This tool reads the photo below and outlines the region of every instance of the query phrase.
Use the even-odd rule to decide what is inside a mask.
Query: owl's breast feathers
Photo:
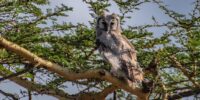
[[[118,73],[118,70],[122,71],[126,74],[127,78],[134,82],[141,82],[143,79],[143,74],[142,70],[139,65],[137,61],[136,54],[136,52],[134,48],[129,42],[126,37],[123,36],[118,34],[102,34],[101,36],[97,37],[96,41],[96,45],[97,45],[100,52],[105,59],[106,60],[111,64],[114,69],[118,69],[117,70],[113,72]]]

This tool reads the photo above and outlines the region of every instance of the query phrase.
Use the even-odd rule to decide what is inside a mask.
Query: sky
[[[133,18],[126,20],[127,22],[121,27],[131,26],[138,26],[142,25],[151,24],[153,23],[152,18],[153,15],[159,22],[164,23],[169,21],[172,20],[171,18],[164,14],[164,12],[160,10],[156,4],[149,3],[139,6],[140,10],[134,10],[133,13],[129,13],[129,17],[130,16]],[[43,7],[44,12],[46,8],[53,8],[56,6],[58,6],[63,3],[64,4],[70,6],[74,8],[73,12],[70,12],[68,18],[60,18],[59,21],[62,22],[72,22],[73,24],[82,23],[89,25],[89,23],[88,21],[92,20],[92,18],[89,13],[91,13],[89,10],[88,5],[82,2],[82,0],[51,0],[51,1],[50,5]],[[179,12],[179,13],[188,15],[188,12],[191,12],[193,7],[192,4],[195,1],[193,0],[163,0],[166,5],[168,5],[168,8],[175,11]],[[21,88],[23,90],[21,87],[9,81],[4,81],[6,82],[0,83],[0,89],[2,90],[6,90],[4,91],[12,93],[19,92]],[[33,100],[56,100],[55,98],[48,96],[43,95],[41,96],[35,96],[34,95]],[[151,31],[155,33],[154,35],[159,35],[166,31],[166,29],[164,28],[150,28],[149,31]],[[110,9],[109,7],[110,13],[119,13],[119,11],[116,5],[112,3]],[[74,91],[70,91],[75,93],[77,90],[73,86],[69,84],[70,85],[68,89],[67,87],[67,90],[72,90]],[[0,94],[0,100],[3,99],[3,95]],[[183,100],[188,100],[191,98],[186,98]],[[28,98],[24,98],[20,100],[25,100]]]
[[[152,16],[154,16],[159,23],[160,21],[160,24],[165,23],[171,20],[172,20],[169,16],[165,15],[164,12],[159,9],[158,5],[151,3],[147,3],[140,6],[139,5],[140,10],[134,10],[133,13],[129,13],[128,15],[132,17],[131,19],[127,19],[125,23],[122,27],[133,26],[137,26],[149,24],[153,24],[154,23],[152,20]],[[73,23],[74,24],[79,23],[83,23],[87,25],[89,25],[89,22],[87,22],[92,20],[92,18],[90,15],[91,11],[89,11],[88,5],[83,2],[81,1],[83,0],[53,0],[52,3],[51,7],[52,6],[58,5],[62,3],[67,5],[73,7],[74,11],[69,13],[69,17],[66,19],[67,18],[62,18],[60,19],[61,23],[63,21],[67,22],[68,21]],[[169,9],[179,12],[182,14],[184,14],[188,15],[188,12],[191,12],[193,7],[192,4],[195,0],[163,0],[166,5],[167,5]],[[155,37],[156,36],[159,36],[164,32],[166,31],[166,28],[162,27],[164,28],[151,28],[148,30],[154,32]],[[109,9],[110,13],[115,13],[119,14],[119,11],[117,5],[110,0],[111,4],[111,8],[110,6]]]

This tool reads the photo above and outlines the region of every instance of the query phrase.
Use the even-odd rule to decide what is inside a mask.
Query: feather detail
[[[111,64],[111,73],[115,76],[119,77],[123,77],[127,78],[133,82],[141,82],[144,80],[143,76],[142,67],[141,69],[137,61],[136,51],[134,47],[128,40],[125,36],[121,35],[121,33],[120,31],[116,31],[113,29],[109,29],[110,31],[101,30],[101,27],[99,30],[97,26],[96,39],[96,44],[99,48],[98,49],[103,58],[109,63]],[[109,22],[110,18],[109,16],[108,19],[102,19],[103,20],[105,20],[105,22]],[[103,18],[107,18],[105,15]],[[117,25],[120,25],[120,23],[117,23]],[[100,26],[105,27],[105,26],[100,25]],[[118,18],[117,22],[119,20]],[[107,24],[108,26],[110,25],[108,24]],[[100,20],[101,20],[101,19],[97,19]],[[118,30],[117,28],[116,30]]]

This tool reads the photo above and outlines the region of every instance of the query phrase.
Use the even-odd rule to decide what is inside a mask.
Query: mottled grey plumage
[[[104,15],[100,16],[97,20],[96,31],[96,44],[100,53],[106,61],[110,63],[112,67],[111,69],[111,73],[115,76],[120,77],[125,77],[129,79],[134,82],[139,82],[143,81],[143,74],[142,70],[139,65],[137,61],[136,54],[136,52],[133,46],[129,43],[128,39],[121,34],[120,19],[116,14],[112,14],[110,15]]]

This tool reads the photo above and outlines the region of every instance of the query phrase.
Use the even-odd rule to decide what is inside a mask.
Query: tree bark
[[[107,81],[111,83],[119,88],[124,89],[124,90],[133,94],[137,96],[139,100],[148,100],[148,93],[143,93],[142,89],[141,89],[135,86],[137,85],[135,84],[130,81],[126,82],[128,83],[123,82],[115,77],[114,77],[107,71],[103,69],[99,69],[89,70],[85,72],[79,73],[75,73],[70,71],[66,68],[63,67],[59,65],[43,59],[32,53],[24,48],[20,47],[20,46],[5,39],[1,36],[0,37],[0,45],[4,47],[4,48],[13,52],[25,58],[31,62],[31,63],[35,64],[39,64],[38,68],[39,67],[41,67],[58,74],[60,76],[64,78],[65,80],[70,81],[82,79],[87,79],[96,78]]]

